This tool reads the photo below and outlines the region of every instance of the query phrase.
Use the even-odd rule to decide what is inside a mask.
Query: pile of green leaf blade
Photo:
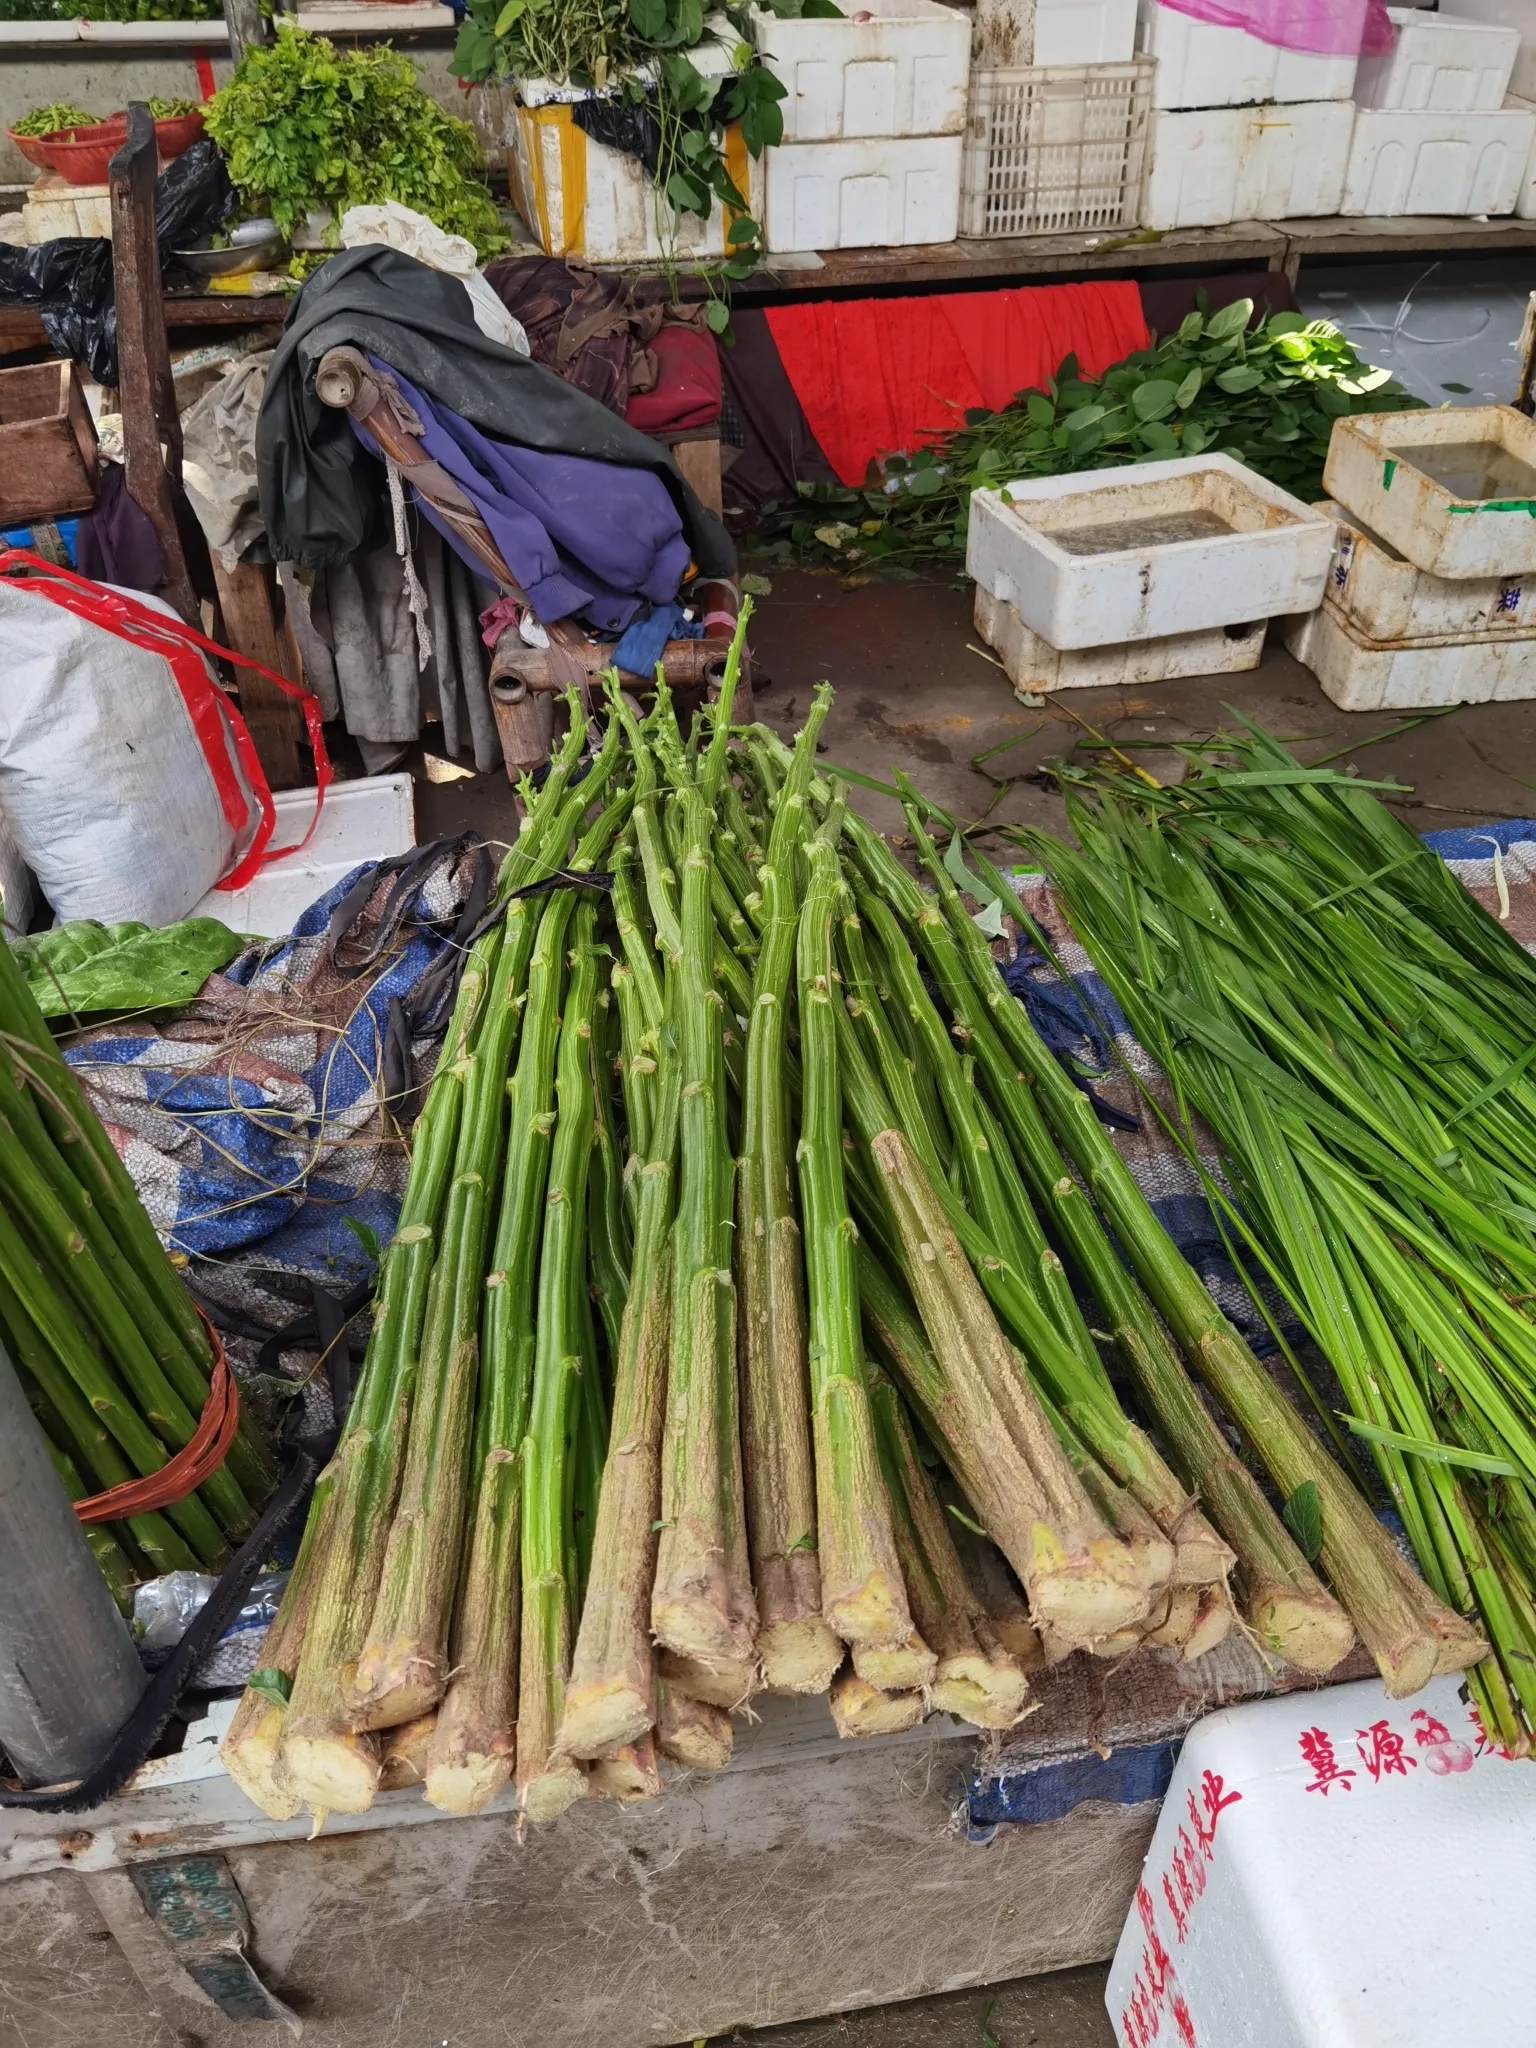
[[[1406,410],[1422,405],[1383,369],[1370,368],[1336,327],[1292,312],[1277,313],[1252,326],[1253,302],[1243,298],[1211,314],[1195,310],[1175,332],[1093,378],[1083,375],[1070,355],[1044,390],[1023,391],[1002,411],[968,411],[965,426],[908,455],[892,454],[872,466],[863,488],[801,484],[797,504],[763,506],[771,553],[855,566],[878,563],[896,570],[927,559],[957,561],[965,550],[971,492],[1017,481],[1217,451],[1229,455],[1307,502],[1322,496],[1322,470],[1334,419],[1351,413]]]
[[[329,40],[278,20],[273,43],[248,49],[232,79],[205,107],[206,127],[224,154],[232,183],[249,208],[269,215],[286,237],[315,210],[339,220],[349,207],[395,201],[423,213],[445,232],[473,241],[482,260],[508,246],[491,194],[479,177],[480,149],[471,126],[443,111],[422,88],[411,60],[383,44],[341,52]]]
[[[26,976],[32,995],[44,1017],[70,1017],[176,1007],[192,1000],[210,976],[229,963],[246,942],[217,919],[194,918],[160,929],[133,922],[104,925],[92,920],[73,921],[13,943],[12,950]]]

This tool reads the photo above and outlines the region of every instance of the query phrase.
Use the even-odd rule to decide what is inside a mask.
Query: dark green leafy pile
[[[446,113],[423,91],[410,59],[383,44],[340,52],[330,41],[280,22],[273,43],[249,49],[234,76],[206,107],[206,127],[224,154],[232,182],[245,203],[269,215],[286,236],[314,209],[339,217],[351,206],[395,200],[426,215],[446,232],[472,240],[483,259],[508,246],[492,197],[479,177],[480,149],[470,125]]]
[[[1421,404],[1385,371],[1366,365],[1346,337],[1331,324],[1283,311],[1250,328],[1254,303],[1244,298],[1213,313],[1192,312],[1174,333],[1106,370],[1099,379],[1083,376],[1070,355],[1044,390],[1023,391],[1000,412],[969,411],[965,426],[908,455],[892,454],[873,466],[863,488],[801,484],[795,506],[765,506],[773,551],[854,565],[879,562],[897,568],[920,559],[964,556],[971,492],[1020,480],[1217,451],[1232,456],[1307,502],[1322,496],[1322,470],[1333,421],[1350,413],[1405,410]]]
[[[73,921],[17,942],[12,949],[26,976],[30,992],[45,1017],[150,1009],[184,1004],[194,998],[210,975],[225,966],[241,949],[243,940],[216,918],[193,918],[159,929],[133,922],[104,925],[91,920]]]

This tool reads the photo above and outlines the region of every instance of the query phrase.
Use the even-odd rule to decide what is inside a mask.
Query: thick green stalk
[[[746,1565],[734,1346],[734,1298],[729,1249],[730,1202],[721,999],[713,984],[714,919],[711,904],[710,813],[698,788],[689,784],[682,793],[687,837],[677,949],[667,948],[667,974],[682,1063],[679,1188],[675,1231],[667,1431],[663,1463],[661,1534],[651,1621],[658,1641],[685,1657],[731,1666],[751,1657],[757,1626]]]
[[[830,690],[818,688],[776,813],[767,852],[758,874],[765,914],[750,1016],[735,1250],[741,1293],[739,1356],[742,1391],[742,1448],[752,1565],[765,1684],[773,1691],[824,1692],[842,1659],[841,1641],[822,1617],[815,1478],[812,1460],[802,1246],[794,1199],[789,1095],[785,1073],[797,926],[796,864],[806,819],[805,790],[813,770],[815,741],[830,707]]]
[[[854,1259],[856,1232],[847,1208],[842,1161],[842,1111],[835,1009],[842,1001],[834,970],[832,933],[843,895],[835,839],[839,808],[806,849],[808,881],[796,939],[803,1096],[798,1165],[805,1229],[810,1371],[823,1616],[841,1638],[858,1646],[897,1648],[909,1643],[914,1633],[878,1460],[866,1383]]]
[[[473,1464],[476,1477],[454,1637],[452,1678],[440,1708],[428,1763],[427,1798],[447,1811],[474,1812],[489,1801],[511,1775],[517,1709],[523,1452],[531,1398],[535,1339],[535,1276],[554,1122],[554,1083],[567,934],[576,898],[563,890],[528,910],[533,933],[516,1070],[506,1085],[510,1107],[499,1216],[483,1298],[482,1369]]]
[[[592,1040],[594,1113],[593,1155],[588,1188],[588,1234],[590,1285],[602,1322],[610,1366],[618,1359],[631,1264],[631,1247],[623,1203],[624,1174],[612,1114],[617,1034],[608,991],[600,989],[597,999]]]
[[[997,1641],[976,1590],[969,1584],[946,1516],[919,1457],[907,1411],[894,1385],[881,1372],[871,1374],[871,1400],[881,1461],[892,1505],[893,1519],[914,1621],[937,1661],[932,1683],[932,1706],[979,1726],[1005,1729],[1021,1718],[1028,1689],[1024,1671]]]
[[[586,1184],[593,1138],[591,1037],[598,978],[594,904],[585,900],[576,910],[570,978],[557,1056],[555,1140],[551,1156],[540,1253],[532,1404],[523,1449],[521,1649],[516,1749],[516,1783],[521,1809],[534,1820],[553,1819],[585,1791],[585,1775],[555,1751],[576,1624],[569,1541],[572,1447],[582,1400],[585,1323],[576,1306],[584,1232]]]
[[[657,1113],[651,1156],[642,1168],[631,1285],[616,1360],[610,1446],[599,1499],[591,1567],[558,1740],[561,1752],[592,1760],[640,1739],[656,1719],[655,1660],[650,1628],[650,1599],[657,1549],[662,1435],[665,1417],[671,1276],[670,1247],[681,1077],[678,1054],[671,1033],[664,1042],[656,1090]]]
[[[32,1255],[4,1207],[0,1205],[0,1317],[15,1337],[20,1362],[67,1422],[82,1460],[103,1490],[137,1477],[151,1477],[167,1464],[169,1453],[135,1408],[76,1309]],[[172,1555],[186,1561],[173,1568],[220,1569],[228,1554],[219,1528],[197,1495],[189,1495],[164,1511],[177,1536],[155,1517],[134,1518],[146,1526],[136,1537],[155,1562]]]
[[[120,1610],[131,1617],[134,1584],[146,1574],[133,1563],[119,1538],[119,1525],[89,1524],[83,1530],[88,1546]],[[28,1389],[29,1404],[42,1430],[49,1459],[72,1504],[88,1498],[96,1489],[84,1480],[67,1447],[70,1436],[56,1413],[35,1389]]]

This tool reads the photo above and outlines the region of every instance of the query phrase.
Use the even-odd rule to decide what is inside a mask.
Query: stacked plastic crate
[[[1335,422],[1323,479],[1331,499],[1319,507],[1335,524],[1333,557],[1322,608],[1287,622],[1285,644],[1315,674],[1329,698],[1346,710],[1394,709],[1531,698],[1536,687],[1536,423],[1510,407],[1483,407],[1358,416]]]
[[[969,16],[933,0],[869,0],[840,18],[781,18],[754,7],[752,26],[764,62],[785,86],[783,143],[766,154],[766,241],[772,252],[814,251],[863,246],[943,243],[956,238],[971,33]]]
[[[990,0],[978,0],[976,45],[966,137],[959,231],[965,236],[988,237],[1134,229],[1139,223],[1151,97],[1152,65],[1135,57],[1136,0]]]
[[[1022,697],[1069,687],[1146,684],[1177,677],[1241,672],[1258,666],[1270,617],[1304,612],[1322,602],[1332,533],[1327,518],[1228,456],[1218,453],[1022,482],[972,494],[966,568],[976,585],[975,623]]]
[[[1282,48],[1238,28],[1207,22],[1154,0],[1139,0],[1139,48],[1156,59],[1152,148],[1144,218],[1148,227],[1163,229],[1336,214],[1342,203],[1355,111],[1352,101],[1357,58]]]
[[[1517,27],[1454,12],[1425,13],[1395,6],[1388,11],[1397,33],[1394,48],[1384,55],[1361,59],[1355,94],[1358,110],[1341,212],[1354,215],[1492,216],[1530,210],[1528,166],[1536,136],[1536,107],[1507,97],[1521,44]]]

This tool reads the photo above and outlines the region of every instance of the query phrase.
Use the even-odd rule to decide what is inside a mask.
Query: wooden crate
[[[87,511],[95,502],[97,438],[77,369],[69,359],[0,370],[0,518],[8,522]]]

